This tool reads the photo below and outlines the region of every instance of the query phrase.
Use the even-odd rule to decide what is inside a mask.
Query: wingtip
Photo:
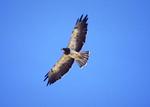
[[[42,81],[46,81],[48,77],[44,77],[46,78]]]
[[[77,20],[75,24],[76,25],[80,22],[85,22],[86,23],[88,19],[88,15],[86,14],[84,18],[83,15],[84,17],[83,13]]]
[[[79,17],[76,22],[76,25],[79,21]]]
[[[87,15],[86,13],[85,18],[88,18],[88,14]]]
[[[51,85],[50,79],[47,77],[48,79],[46,86]],[[45,78],[45,80],[46,80],[46,79]]]
[[[43,77],[47,77],[49,72],[48,73]]]
[[[85,22],[87,22],[88,18],[88,17],[87,13],[83,20]]]
[[[83,15],[84,14],[82,14],[79,20],[80,21],[82,21]]]
[[[46,86],[50,85],[49,84],[49,82],[47,82]]]

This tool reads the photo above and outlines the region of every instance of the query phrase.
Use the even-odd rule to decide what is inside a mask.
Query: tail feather
[[[78,64],[80,68],[84,66],[86,64],[89,57],[89,51],[82,51],[84,52],[80,52],[80,56],[82,56],[78,59],[76,61]]]

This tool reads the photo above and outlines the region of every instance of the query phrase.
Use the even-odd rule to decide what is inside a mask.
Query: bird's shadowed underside
[[[80,51],[85,41],[87,32],[87,27],[88,23],[87,25],[88,16],[83,17],[83,15],[78,19],[77,19],[74,29],[73,29],[69,43],[67,47],[72,52],[65,54],[65,52],[52,68],[45,76],[44,82],[45,81],[48,79],[47,85],[51,84],[55,82],[59,79],[65,74],[68,72],[74,62],[74,59],[78,63],[80,67],[84,66],[87,62],[89,55],[89,51],[81,52]],[[77,56],[76,57],[74,53],[70,53],[73,52],[75,52]],[[72,54],[73,56],[70,55]]]

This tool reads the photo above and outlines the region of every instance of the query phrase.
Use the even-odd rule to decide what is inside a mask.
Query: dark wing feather
[[[87,27],[88,23],[87,25],[88,16],[86,15],[83,19],[83,15],[78,19],[77,19],[74,29],[72,33],[71,38],[68,45],[68,48],[72,49],[78,52],[80,51],[85,41],[87,32]]]
[[[60,59],[53,67],[45,76],[44,82],[47,78],[48,80],[47,85],[50,84],[54,83],[56,81],[61,78],[64,74],[68,72],[72,65],[74,61],[74,59],[64,54]]]

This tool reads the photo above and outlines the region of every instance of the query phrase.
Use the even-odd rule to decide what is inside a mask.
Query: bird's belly
[[[77,52],[71,52],[69,55],[70,57],[76,59],[74,60],[79,60],[80,58],[80,54]]]

